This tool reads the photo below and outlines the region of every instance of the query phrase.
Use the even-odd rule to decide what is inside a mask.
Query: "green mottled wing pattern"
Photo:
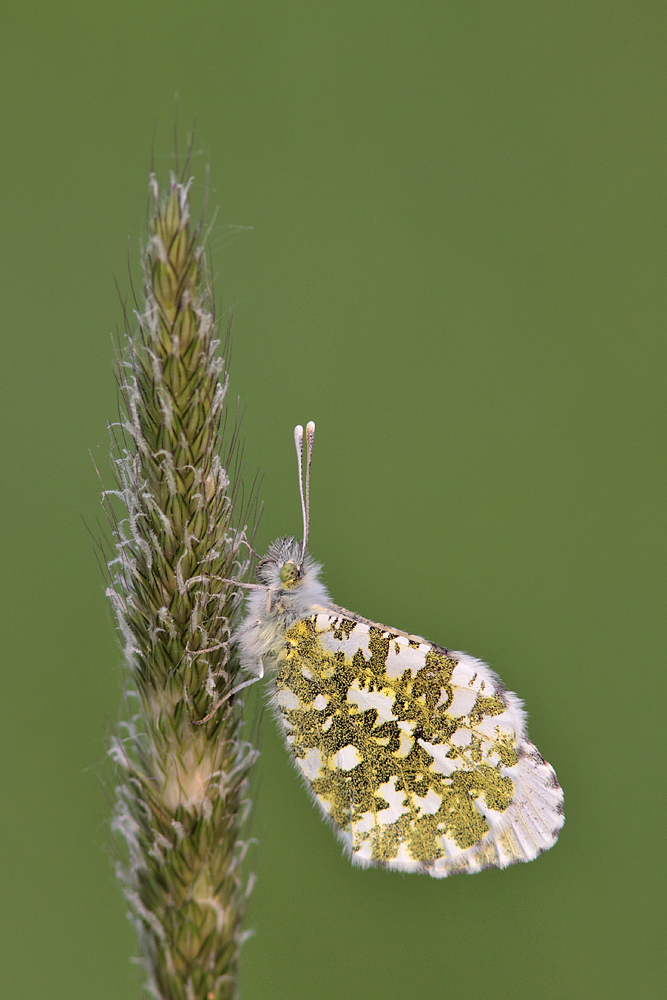
[[[468,656],[369,622],[340,609],[328,609],[296,621],[285,631],[285,644],[279,658],[274,707],[299,770],[317,802],[338,833],[356,863],[412,871],[425,871],[436,877],[530,860],[553,845],[563,821],[562,793],[553,770],[526,737],[521,701],[504,687],[487,665]]]

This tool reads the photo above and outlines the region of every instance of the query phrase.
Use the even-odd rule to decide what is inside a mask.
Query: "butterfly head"
[[[302,543],[291,537],[285,537],[277,540],[270,546],[266,556],[260,560],[257,570],[258,581],[273,591],[294,591],[306,585],[319,575],[319,567],[312,559],[308,553],[302,554]]]
[[[310,514],[310,472],[315,426],[313,422],[308,422],[305,431],[306,454],[305,459],[305,471],[303,457],[304,429],[300,424],[295,429],[294,436],[298,463],[299,483],[303,522],[303,540],[299,542],[293,537],[285,537],[277,540],[270,546],[266,556],[260,560],[257,570],[257,576],[259,583],[274,592],[280,591],[286,596],[291,593],[296,598],[310,593],[312,587],[322,588],[319,577],[321,567],[310,556],[307,551]],[[318,596],[322,599],[324,590]]]

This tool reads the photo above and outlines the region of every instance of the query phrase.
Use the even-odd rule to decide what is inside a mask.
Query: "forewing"
[[[289,627],[277,677],[274,706],[295,760],[317,803],[333,824],[355,862],[409,871],[427,871],[435,877],[531,860],[554,843],[563,821],[562,793],[553,770],[527,738],[521,702],[483,662],[335,610],[301,619]]]

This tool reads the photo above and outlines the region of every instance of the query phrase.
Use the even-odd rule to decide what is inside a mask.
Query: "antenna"
[[[303,526],[303,537],[300,562],[301,566],[306,554],[309,531],[310,511],[310,471],[314,441],[315,425],[311,420],[306,427],[306,460],[305,483],[305,498],[304,494],[303,455],[303,446],[304,428],[300,425],[295,426],[294,438],[297,457]]]

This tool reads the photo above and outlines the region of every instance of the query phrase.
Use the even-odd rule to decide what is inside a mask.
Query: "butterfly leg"
[[[264,678],[264,668],[262,659],[260,656],[258,659],[259,670],[258,674],[238,685],[225,694],[216,704],[212,710],[201,720],[196,720],[196,725],[202,725],[209,721],[218,710],[229,698],[246,688]]]

